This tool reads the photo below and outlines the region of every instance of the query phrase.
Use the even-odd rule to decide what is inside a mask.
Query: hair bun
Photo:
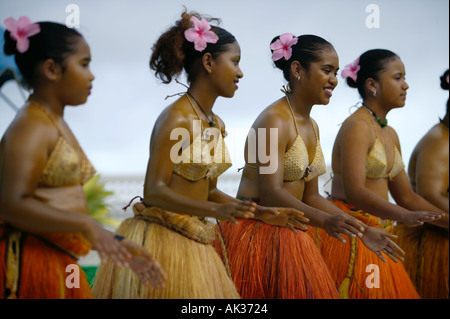
[[[4,35],[4,41],[5,39],[4,48],[4,52],[7,56],[14,55],[18,53],[16,46],[17,46],[17,42],[10,36],[10,32],[7,30],[5,30]]]
[[[354,81],[351,77],[347,77],[346,80],[348,86],[352,88],[358,88],[356,81]]]
[[[450,86],[448,81],[449,77],[449,70],[447,69],[444,74],[440,77],[441,84],[440,84],[442,89],[447,90],[449,90],[449,86]]]

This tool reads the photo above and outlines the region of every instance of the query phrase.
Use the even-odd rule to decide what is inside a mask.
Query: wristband
[[[123,236],[116,234],[114,235],[114,239],[118,240],[119,242],[123,240],[125,238]]]

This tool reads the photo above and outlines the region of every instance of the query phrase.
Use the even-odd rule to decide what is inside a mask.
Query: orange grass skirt
[[[43,240],[29,234],[22,233],[19,257],[19,263],[17,264],[18,280],[17,293],[10,295],[12,284],[7,278],[6,274],[7,270],[7,257],[9,236],[5,236],[6,229],[0,226],[0,299],[8,298],[31,299],[77,299],[92,298],[90,287],[85,274],[74,258],[58,249],[54,248]],[[71,264],[78,266],[79,274],[79,288],[74,287],[69,289],[66,285],[66,279],[71,275],[76,273],[72,270],[66,271],[66,267]],[[70,243],[69,246],[76,246],[76,243]],[[69,282],[74,282],[69,277]]]
[[[249,299],[335,299],[339,298],[338,291],[330,274],[319,252],[310,237],[300,230],[298,235],[283,227],[274,226],[254,220],[240,219],[238,225],[228,222],[219,223],[223,234],[231,272],[233,280],[242,298]],[[220,253],[220,246],[216,242],[216,250]]]
[[[422,298],[427,299],[449,299],[449,231],[432,225],[426,224],[424,226],[414,227],[407,226],[403,224],[399,224],[396,228],[397,242],[406,253],[404,265],[407,272],[415,284]]]
[[[358,239],[352,240],[345,236],[347,243],[343,243],[327,234],[323,229],[315,228],[315,231],[310,232],[323,256],[325,261],[336,281],[336,285],[340,288],[341,299],[419,299],[420,297],[406,271],[402,263],[396,263],[384,255],[387,262],[383,262]],[[376,227],[382,227],[378,218],[355,208],[351,205],[338,200],[329,199],[329,201],[342,210],[365,223],[366,225]],[[379,288],[377,288],[376,281],[373,276],[377,274],[373,268],[366,268],[370,265],[374,265],[378,266],[379,272]],[[384,230],[391,231],[392,226],[386,226]],[[349,265],[353,266],[349,272]]]

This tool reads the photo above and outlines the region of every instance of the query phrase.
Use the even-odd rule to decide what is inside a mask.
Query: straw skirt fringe
[[[422,298],[427,299],[449,299],[449,232],[447,230],[430,225],[426,225],[418,227],[411,227],[401,224],[396,227],[396,234],[398,237],[397,243],[402,247],[406,254],[404,265],[406,270],[416,286]]]
[[[345,244],[330,236],[322,229],[315,228],[315,231],[311,232],[313,237],[340,289],[341,298],[348,299],[416,299],[420,298],[402,263],[396,263],[384,255],[387,262],[383,262],[358,239],[350,240],[348,237],[344,236],[347,240]],[[341,201],[329,199],[334,205],[358,219],[364,222],[367,226],[381,227],[377,218],[360,210],[356,210],[350,205]]]
[[[300,230],[297,235],[286,228],[274,226],[253,220],[239,219],[239,225],[228,222],[220,223],[224,238],[232,277],[242,298],[249,299],[328,299],[339,298],[337,288],[319,252],[310,237]],[[216,242],[216,249],[220,253],[220,246]]]
[[[141,284],[135,274],[129,268],[118,268],[109,261],[99,267],[94,280],[93,291],[94,298],[133,298],[156,299],[223,299],[238,299],[239,295],[231,279],[228,275],[223,262],[212,246],[208,244],[199,243],[161,225],[136,218],[128,218],[121,223],[116,233],[142,245],[158,260],[168,277],[165,289],[156,290],[150,284],[146,287]]]

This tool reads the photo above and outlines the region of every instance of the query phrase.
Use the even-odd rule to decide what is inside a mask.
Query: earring
[[[373,93],[374,98],[376,95],[376,89]]]
[[[301,78],[300,76],[300,74],[297,79],[299,82]]]

